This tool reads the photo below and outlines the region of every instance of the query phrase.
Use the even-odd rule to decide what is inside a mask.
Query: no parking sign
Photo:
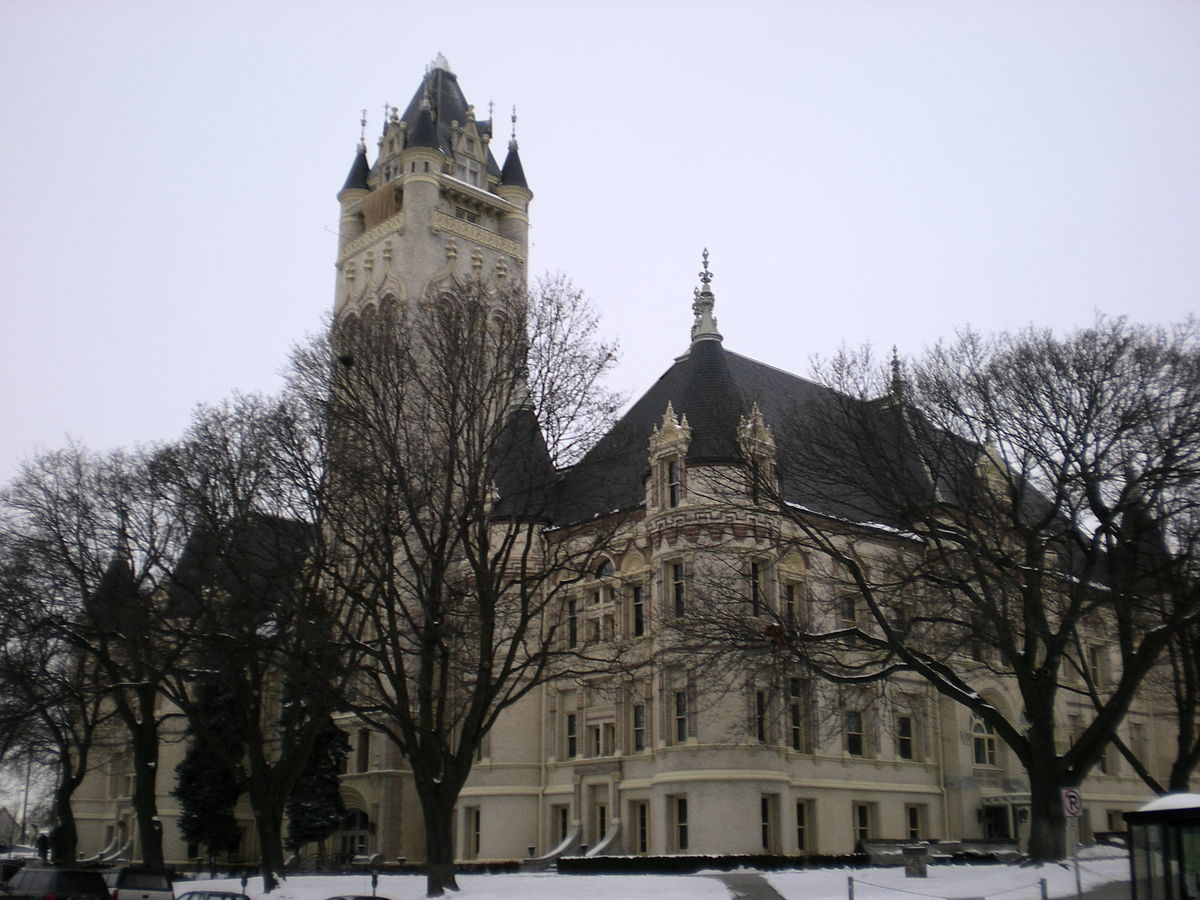
[[[1081,794],[1077,788],[1064,788],[1062,791],[1062,803],[1064,815],[1069,818],[1077,818],[1081,816],[1083,811]]]

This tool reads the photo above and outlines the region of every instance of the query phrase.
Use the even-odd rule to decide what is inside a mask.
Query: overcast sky
[[[290,345],[318,328],[333,299],[338,192],[352,161],[364,106],[372,157],[385,103],[405,107],[430,59],[443,52],[482,119],[493,100],[500,120],[516,105],[524,170],[534,191],[531,272],[564,271],[592,295],[624,353],[617,385],[640,393],[686,348],[701,249],[710,248],[720,330],[729,349],[802,374],[813,356],[866,341],[911,355],[967,323],[985,331],[1039,324],[1062,328],[1090,323],[1098,312],[1154,322],[1178,321],[1196,309],[1200,270],[1200,2],[1073,0],[827,0],[704,2],[389,2],[0,0],[0,239],[3,319],[0,325],[0,482],[10,480],[19,459],[75,437],[98,449],[171,438],[181,432],[195,403],[218,401],[234,390],[275,390]]]

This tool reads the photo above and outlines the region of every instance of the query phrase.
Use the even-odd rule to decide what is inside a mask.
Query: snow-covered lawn
[[[1074,869],[1068,865],[1019,866],[1015,865],[930,866],[927,879],[907,879],[902,868],[840,869],[814,869],[762,873],[769,883],[787,900],[847,900],[848,878],[854,877],[854,900],[910,900],[915,896],[939,898],[985,897],[1000,900],[1040,900],[1039,879],[1046,879],[1050,897],[1075,897],[1076,889]],[[456,897],[495,900],[628,900],[633,897],[657,900],[730,900],[731,892],[721,881],[707,873],[692,875],[565,875],[545,874],[464,874],[457,877],[462,890]],[[268,900],[323,900],[336,896],[373,894],[368,875],[308,876],[289,876]],[[1084,890],[1128,879],[1128,862],[1124,857],[1082,858],[1080,872]],[[387,900],[418,900],[424,896],[425,880],[421,875],[380,875],[376,894]],[[176,894],[202,888],[241,891],[240,880],[207,880],[191,882],[176,881]],[[260,879],[252,879],[245,890],[253,900],[263,898]]]

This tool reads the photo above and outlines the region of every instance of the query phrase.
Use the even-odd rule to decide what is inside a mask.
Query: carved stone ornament
[[[691,437],[691,430],[685,414],[682,418],[677,417],[673,409],[673,404],[669,402],[664,413],[661,425],[654,427],[649,444],[649,448],[652,455],[668,449],[679,450],[685,450],[690,445]]]

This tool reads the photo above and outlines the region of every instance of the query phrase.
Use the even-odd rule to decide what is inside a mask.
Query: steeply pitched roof
[[[362,190],[370,190],[367,181],[370,170],[370,166],[367,159],[366,148],[360,143],[353,163],[342,189],[343,190],[357,189]]]
[[[439,55],[421,82],[401,117],[408,125],[406,145],[434,147],[453,157],[452,122],[456,121],[461,125],[466,122],[469,105],[459,85],[456,74],[450,70],[444,58]],[[489,148],[487,152],[488,173],[499,177],[500,170]],[[476,127],[482,133],[490,133],[490,123],[477,123]],[[423,110],[423,100],[427,101],[427,110]]]
[[[501,173],[500,179],[502,184],[527,188],[529,187],[527,183],[519,155],[517,143],[514,139],[510,144]]]

